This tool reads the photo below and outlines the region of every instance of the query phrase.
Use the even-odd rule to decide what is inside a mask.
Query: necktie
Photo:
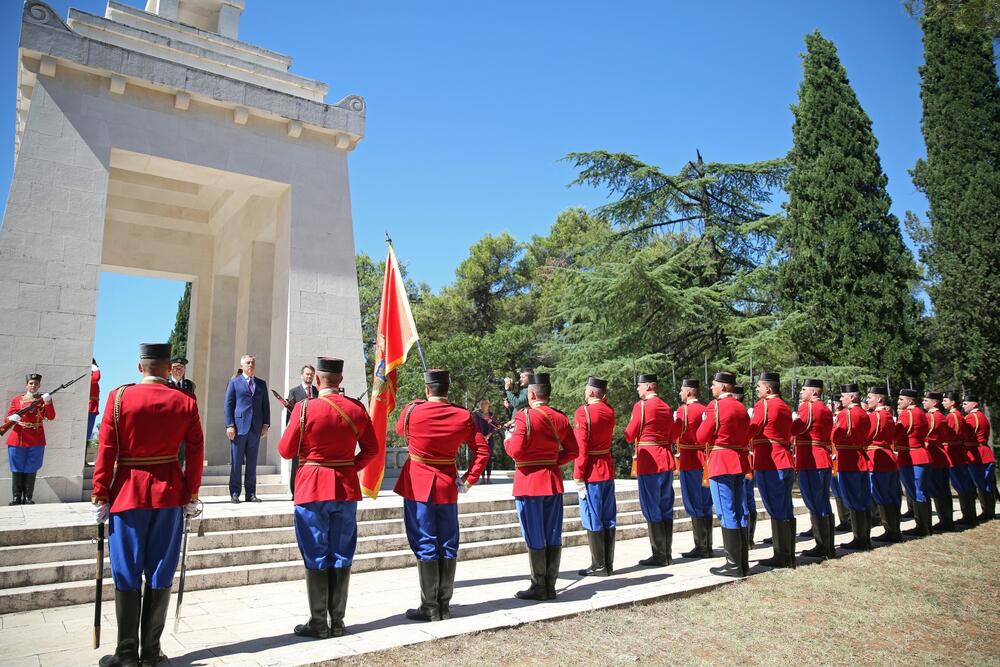
[[[250,395],[253,396],[254,392],[254,386],[253,377],[248,377],[248,387]]]

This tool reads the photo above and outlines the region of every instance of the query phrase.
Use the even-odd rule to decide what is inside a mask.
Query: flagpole
[[[422,366],[424,372],[427,372],[428,368],[423,350],[420,341],[418,337],[415,343]],[[393,243],[386,229],[385,234],[385,241],[389,247],[394,249]]]

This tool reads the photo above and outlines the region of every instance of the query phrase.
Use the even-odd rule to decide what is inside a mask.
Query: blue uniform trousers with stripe
[[[580,516],[582,524],[585,530],[595,532],[607,528],[615,528],[617,510],[615,493],[614,480],[606,480],[601,482],[586,483],[586,498],[580,502]]]
[[[8,458],[9,468],[11,472],[25,473],[35,473],[41,468],[43,461],[45,446],[39,445],[40,446],[22,447],[8,446]]]
[[[900,475],[898,470],[890,471],[874,471],[870,473],[870,485],[872,497],[876,505],[892,506],[899,507],[901,503],[900,484]]]
[[[672,470],[667,472],[639,475],[638,479],[640,507],[643,515],[647,522],[655,523],[673,520],[673,508],[675,499],[672,481],[674,476]]]
[[[349,567],[352,563],[357,541],[356,501],[316,501],[294,506],[294,525],[296,537],[300,551],[307,569],[317,570]]]
[[[522,534],[529,549],[543,549],[548,546],[561,546],[561,538],[563,518],[563,497],[561,493],[544,496],[525,496],[515,498],[515,505]]]
[[[153,589],[170,589],[179,562],[183,523],[182,507],[156,509],[134,509],[110,514],[108,540],[112,576],[116,589],[122,591],[132,591],[142,589],[143,575]]]
[[[947,468],[939,468],[929,467],[925,474],[925,492],[929,498],[933,498],[950,497],[951,493],[949,485],[949,472]]]
[[[418,560],[427,561],[443,558],[448,559],[457,557],[459,545],[459,528],[457,503],[445,503],[423,502],[406,499],[404,503],[404,523],[409,544],[411,549]]]
[[[909,498],[916,502],[927,502],[929,499],[926,489],[928,475],[929,465],[923,464],[918,465],[906,466],[900,466],[899,470],[900,480],[904,487]]]
[[[952,486],[959,495],[974,495],[976,492],[976,485],[973,478],[972,465],[968,464],[958,464],[949,469],[949,477]]]
[[[840,471],[838,475],[839,479],[838,484],[840,488],[841,498],[844,504],[848,509],[856,511],[866,511],[871,509],[872,502],[871,487],[868,471],[860,471],[850,472]]]
[[[728,529],[737,529],[747,526],[747,516],[745,512],[745,501],[747,486],[744,473],[717,476],[710,479],[710,487],[715,508],[722,527]]]
[[[765,509],[772,519],[782,521],[793,519],[792,492],[794,481],[794,469],[789,469],[755,471],[754,475]]]
[[[750,516],[756,516],[757,509],[755,493],[756,487],[753,472],[748,479],[745,475],[744,478],[743,513],[744,517],[743,522],[744,527],[748,526],[747,521]]]
[[[832,512],[830,497],[830,492],[832,473],[831,468],[801,470],[796,474],[800,493],[804,502],[811,513],[821,516],[830,516]]]
[[[996,487],[995,462],[991,462],[987,464],[975,464],[972,466],[974,482],[979,490],[989,494],[994,494]]]
[[[711,518],[713,514],[713,501],[710,487],[702,486],[703,470],[688,470],[679,472],[683,504],[688,515],[693,518]]]

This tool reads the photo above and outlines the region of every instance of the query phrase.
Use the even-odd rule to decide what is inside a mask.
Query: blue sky
[[[918,66],[923,62],[920,29],[898,0],[846,0],[835,3],[784,1],[749,3],[721,2],[554,1],[548,2],[364,2],[247,0],[240,38],[293,56],[292,72],[329,82],[331,103],[353,92],[367,98],[367,135],[349,159],[356,247],[378,258],[384,254],[383,231],[388,229],[413,278],[437,288],[449,283],[470,245],[485,234],[506,231],[523,240],[546,232],[560,210],[579,205],[591,208],[604,202],[604,193],[566,186],[575,175],[570,165],[559,161],[566,153],[600,148],[637,154],[642,159],[673,172],[699,149],[709,161],[751,161],[784,155],[791,145],[791,112],[800,80],[804,34],[818,28],[835,43],[854,87],[874,125],[896,215],[927,208],[906,172],[925,151],[921,134]],[[164,338],[169,332],[179,291],[177,284],[133,284],[116,276],[103,279],[99,303],[98,352],[132,346],[137,338]],[[21,2],[7,0],[0,5],[0,108],[0,197],[5,199],[12,168],[17,35]],[[129,297],[137,289],[162,300],[165,317],[144,319],[143,330],[125,335],[117,323],[134,318]],[[103,15],[105,0],[54,0],[51,5],[64,17],[68,6]]]

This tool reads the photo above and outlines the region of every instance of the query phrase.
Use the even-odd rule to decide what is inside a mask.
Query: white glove
[[[99,369],[99,368],[96,364],[92,364],[91,368],[92,370],[92,372],[100,370]]]
[[[91,511],[95,524],[102,524],[108,521],[109,517],[109,505],[106,501],[91,505]]]
[[[183,506],[183,515],[187,518],[195,518],[201,515],[203,511],[203,505],[202,501],[195,499]]]
[[[41,397],[44,402],[44,403],[48,404],[52,402],[51,394],[47,393],[43,393]]]
[[[800,419],[801,418],[798,412],[793,410],[792,415],[792,420],[795,421]]]
[[[579,501],[582,502],[586,500],[587,494],[587,488],[585,483],[581,482],[576,483]]]
[[[467,492],[469,488],[466,483],[462,478],[456,478],[456,486],[459,494],[463,494]]]
[[[17,423],[21,421],[21,416],[16,413],[12,413],[7,419],[11,422]]]
[[[704,421],[707,419],[707,410],[702,412],[701,420]]]

